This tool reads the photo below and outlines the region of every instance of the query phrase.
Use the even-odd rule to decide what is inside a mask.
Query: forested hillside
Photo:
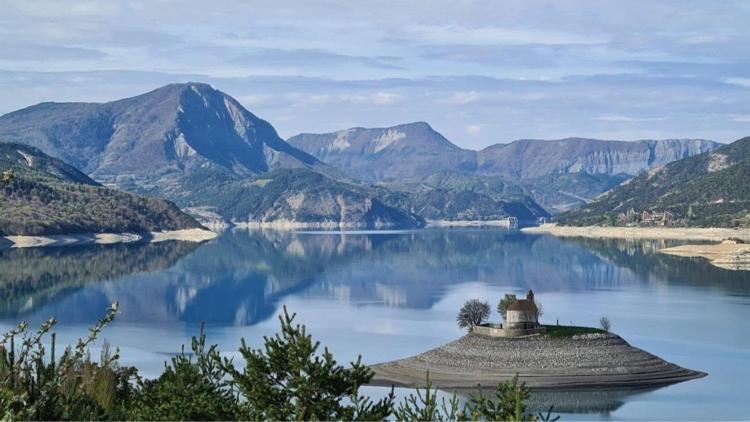
[[[581,209],[566,213],[559,217],[559,222],[572,225],[619,224],[620,214],[632,210],[639,214],[644,211],[655,212],[668,212],[672,214],[671,224],[702,227],[717,226],[725,227],[750,226],[750,149],[750,136],[713,151],[674,162],[655,170],[643,173]]]
[[[53,234],[143,232],[184,229],[201,227],[194,219],[181,211],[173,204],[165,200],[144,197],[101,186],[74,168],[56,159],[47,156],[37,149],[25,145],[0,143],[0,171],[4,175],[0,180],[0,235],[48,235]]]

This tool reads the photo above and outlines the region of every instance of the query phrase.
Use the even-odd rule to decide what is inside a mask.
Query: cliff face
[[[203,188],[196,186],[193,196],[214,205],[222,215],[236,224],[256,226],[304,227],[323,228],[409,228],[420,227],[425,223],[422,218],[400,207],[386,203],[380,199],[382,193],[367,186],[353,184],[336,180],[306,169],[291,169],[289,170],[278,170],[256,177],[221,184],[218,189],[211,184]]]
[[[715,142],[697,139],[624,141],[606,141],[578,138],[569,138],[557,141],[521,140],[505,145],[494,145],[478,152],[478,172],[485,174],[493,174],[526,179],[561,173],[578,173],[616,175],[620,174],[635,175],[644,170],[715,149],[720,145]]]
[[[460,148],[452,143],[424,122],[416,122],[385,128],[353,128],[325,134],[301,134],[288,139],[290,144],[343,171],[350,176],[366,181],[390,180],[422,176],[443,170],[474,171],[476,165],[475,152]]]

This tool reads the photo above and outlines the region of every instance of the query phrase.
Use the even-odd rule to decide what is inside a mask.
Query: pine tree
[[[376,402],[359,395],[359,388],[371,380],[374,373],[358,359],[347,368],[339,365],[326,347],[322,354],[318,352],[320,343],[314,342],[304,327],[293,323],[296,314],[290,316],[285,308],[280,316],[281,332],[272,337],[265,337],[264,350],[248,347],[243,338],[239,352],[245,361],[245,368],[241,371],[235,368],[231,361],[225,360],[223,366],[231,378],[231,382],[245,398],[240,415],[240,419],[261,420],[380,420],[390,415],[393,408],[393,394]]]

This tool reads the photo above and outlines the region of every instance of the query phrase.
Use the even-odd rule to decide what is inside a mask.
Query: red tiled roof
[[[531,312],[535,313],[538,312],[538,309],[534,302],[524,299],[520,299],[522,300],[518,300],[509,306],[507,310],[510,311],[516,311]]]

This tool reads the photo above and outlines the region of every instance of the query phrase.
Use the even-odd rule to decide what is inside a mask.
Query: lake
[[[533,403],[555,403],[563,419],[671,420],[750,419],[750,393],[746,385],[750,375],[750,273],[717,269],[704,260],[674,257],[655,253],[673,242],[553,238],[494,229],[427,229],[412,231],[349,232],[228,231],[213,241],[199,245],[181,242],[5,250],[0,252],[0,328],[6,331],[22,319],[36,325],[53,315],[59,319],[58,338],[67,343],[84,334],[112,302],[120,301],[121,313],[102,335],[121,350],[123,365],[136,365],[144,376],[160,374],[165,360],[198,333],[201,322],[205,320],[209,342],[219,344],[222,351],[232,356],[243,336],[250,345],[261,345],[262,336],[273,334],[279,325],[276,317],[284,305],[343,363],[362,355],[367,364],[414,355],[454,339],[463,334],[455,325],[456,312],[468,298],[490,301],[493,311],[503,293],[525,294],[530,287],[544,307],[542,322],[596,326],[603,315],[612,321],[612,330],[634,345],[682,366],[709,373],[708,377],[650,391],[574,391],[536,394]],[[381,396],[385,390],[372,387],[367,392]]]

